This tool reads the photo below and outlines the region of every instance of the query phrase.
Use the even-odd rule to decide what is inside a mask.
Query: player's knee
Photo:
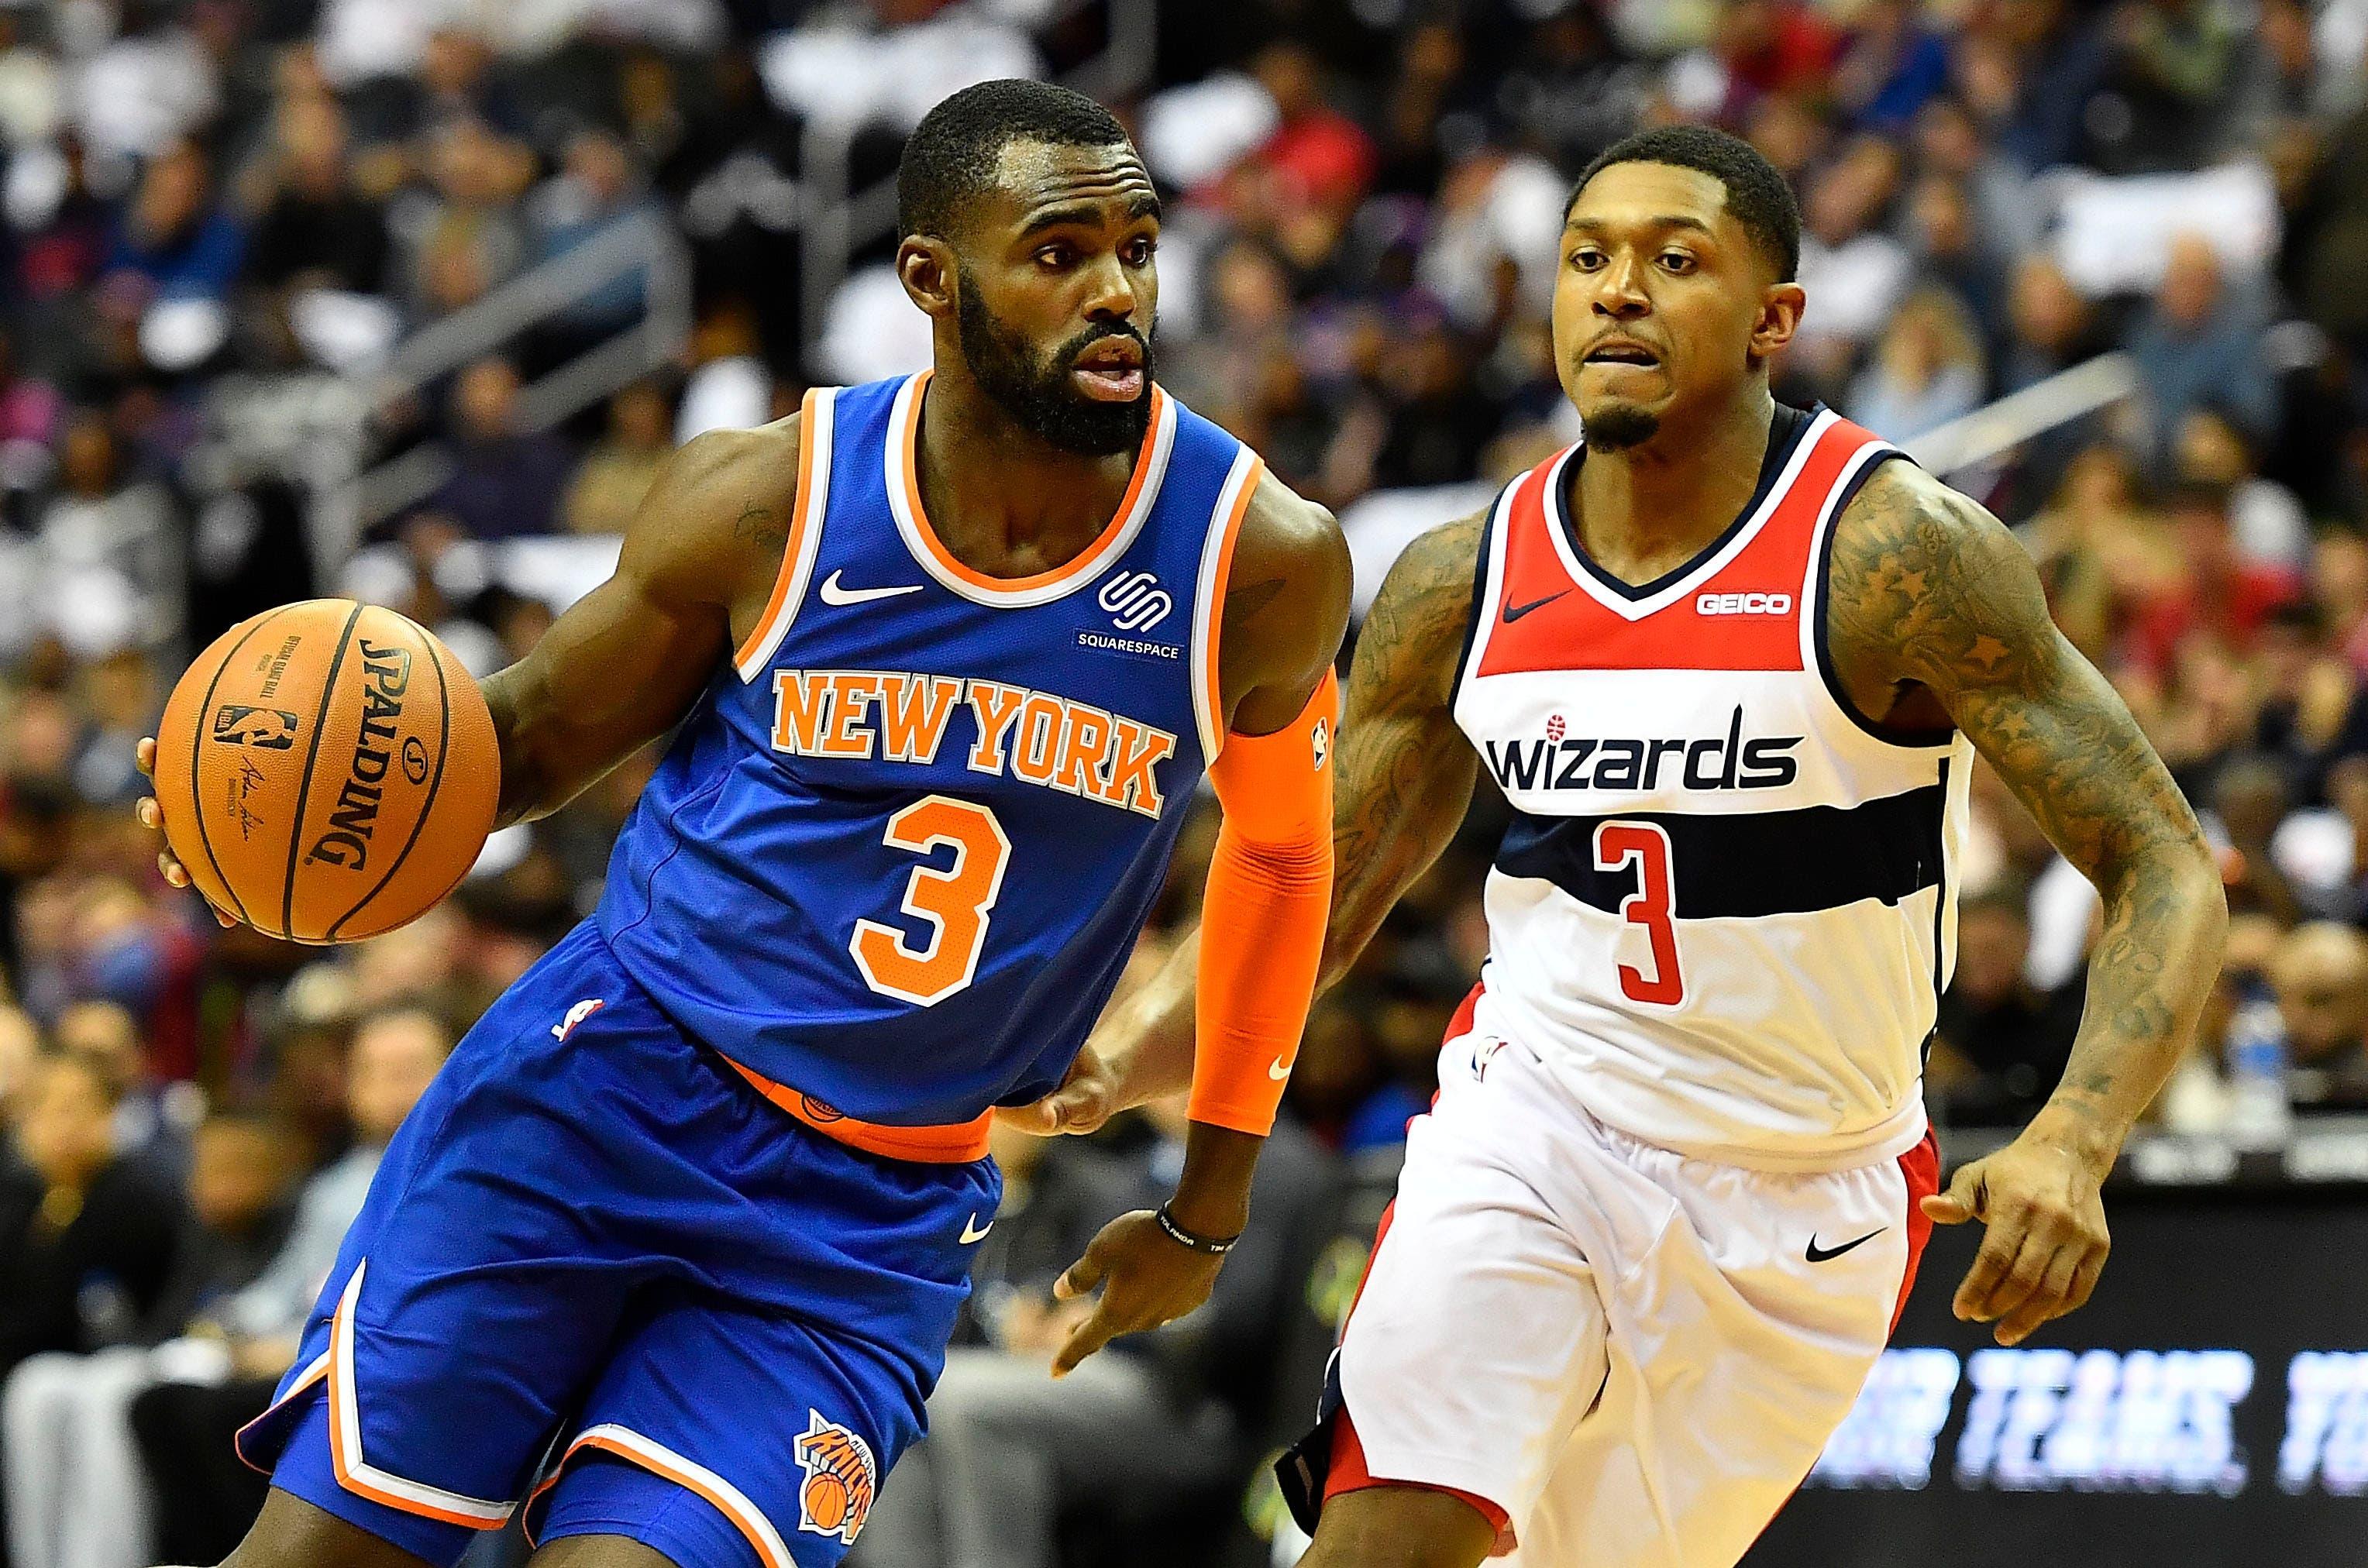
[[[1376,1486],[1345,1494],[1326,1501],[1313,1546],[1299,1568],[1476,1568],[1487,1558],[1496,1535],[1494,1525],[1468,1502],[1446,1493],[1419,1487]]]

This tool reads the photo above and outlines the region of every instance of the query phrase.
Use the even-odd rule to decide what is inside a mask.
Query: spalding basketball
[[[354,940],[382,933],[415,918],[450,892],[473,863],[493,824],[498,795],[499,757],[489,708],[473,680],[433,634],[395,612],[338,598],[282,606],[240,623],[211,644],[179,678],[158,729],[154,781],[168,842],[196,887],[220,908],[268,934],[313,944]]]

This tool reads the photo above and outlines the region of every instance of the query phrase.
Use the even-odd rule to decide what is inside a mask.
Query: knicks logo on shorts
[[[806,1476],[800,1491],[800,1530],[835,1538],[851,1546],[862,1527],[876,1492],[877,1471],[871,1449],[861,1437],[810,1409],[808,1431],[794,1443],[793,1457]]]

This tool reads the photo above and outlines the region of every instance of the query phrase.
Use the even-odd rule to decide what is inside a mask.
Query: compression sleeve
[[[1204,894],[1196,1008],[1197,1045],[1189,1114],[1192,1119],[1260,1136],[1269,1132],[1304,1028],[1319,970],[1329,912],[1334,867],[1331,843],[1333,735],[1338,694],[1337,676],[1328,672],[1299,717],[1281,731],[1264,736],[1230,735],[1209,775],[1224,813]]]

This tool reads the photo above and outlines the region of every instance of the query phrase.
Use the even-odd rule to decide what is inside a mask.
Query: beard
[[[1615,452],[1632,449],[1651,439],[1660,428],[1659,415],[1634,403],[1614,402],[1581,416],[1586,445],[1598,451]]]
[[[989,312],[966,271],[959,277],[957,320],[959,344],[966,365],[976,382],[1022,428],[1059,450],[1083,456],[1108,456],[1139,448],[1147,431],[1151,410],[1152,353],[1149,342],[1128,327],[1106,322],[1088,328],[1040,362],[1026,341]],[[1077,357],[1089,346],[1107,337],[1131,337],[1142,347],[1144,392],[1132,403],[1113,403],[1088,398],[1077,391],[1069,379]]]

